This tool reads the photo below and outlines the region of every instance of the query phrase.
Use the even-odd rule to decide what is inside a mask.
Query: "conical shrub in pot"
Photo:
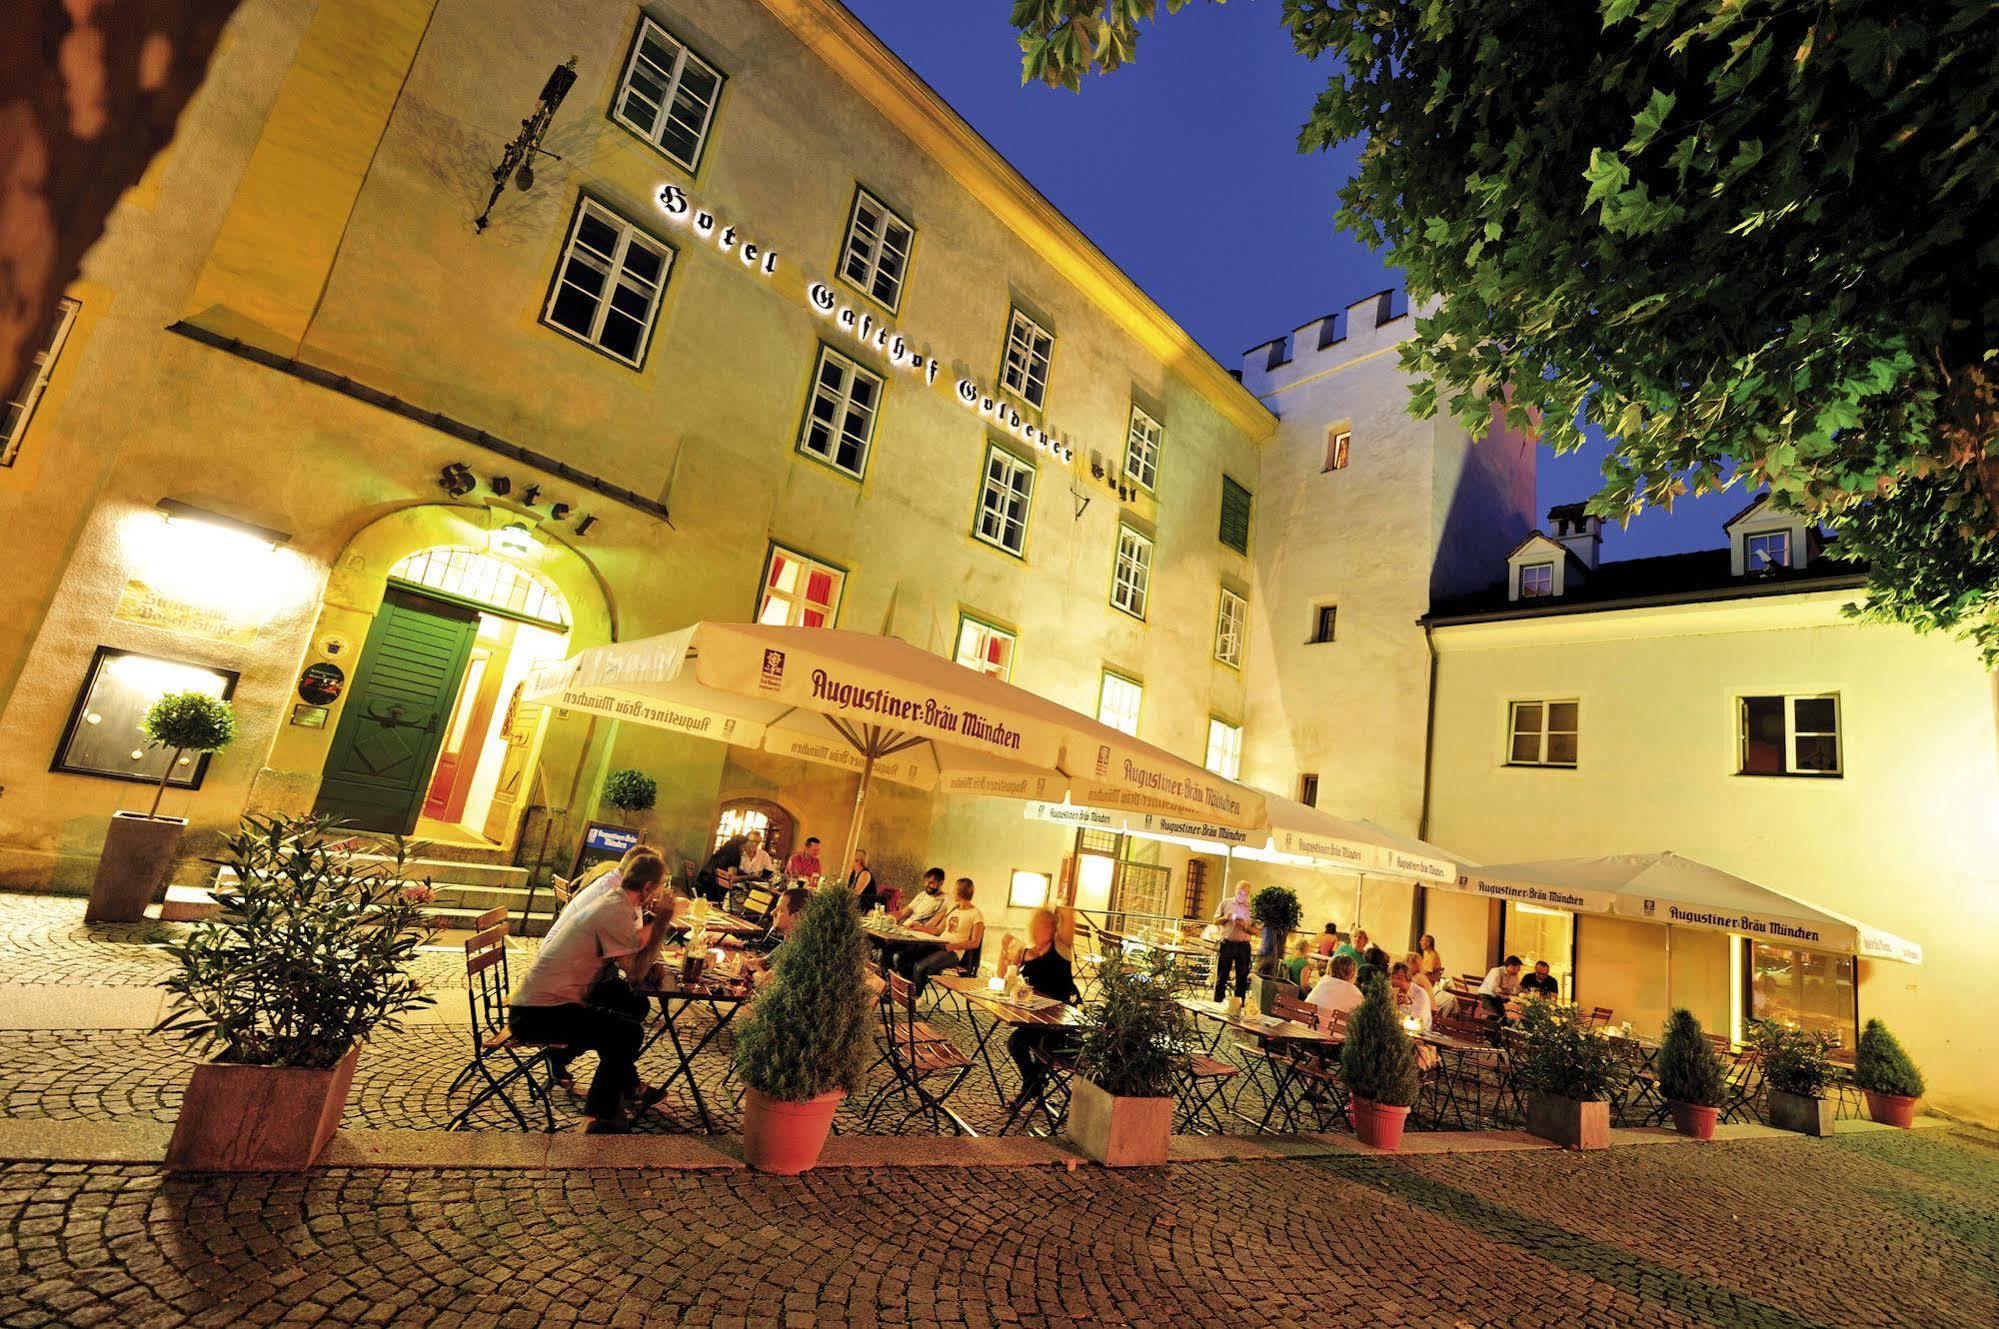
[[[1398,1150],[1407,1116],[1418,1095],[1420,1082],[1414,1042],[1403,1028],[1386,979],[1370,981],[1361,1005],[1350,1015],[1340,1059],[1340,1074],[1350,1093],[1350,1115],[1361,1142],[1387,1150]]]
[[[772,958],[772,977],[744,1017],[736,1039],[736,1064],[745,1084],[744,1147],[747,1162],[757,1170],[791,1175],[816,1164],[840,1101],[862,1085],[875,1005],[864,979],[866,951],[855,895],[841,887],[815,892],[786,940]]]
[[[1907,1129],[1911,1126],[1916,1105],[1926,1087],[1920,1071],[1892,1033],[1877,1019],[1870,1018],[1858,1042],[1854,1078],[1866,1097],[1870,1117],[1875,1121]]]
[[[1701,1141],[1712,1139],[1725,1082],[1724,1071],[1712,1045],[1694,1015],[1686,1009],[1674,1009],[1669,1017],[1655,1061],[1660,1092],[1667,1101],[1676,1130]]]

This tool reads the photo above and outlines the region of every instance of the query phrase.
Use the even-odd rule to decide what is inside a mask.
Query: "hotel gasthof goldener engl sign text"
[[[920,378],[928,386],[935,386],[942,366],[937,355],[920,352],[894,327],[842,301],[831,284],[817,280],[805,288],[804,299],[809,309],[833,322],[844,334],[887,359],[890,365]],[[679,185],[662,185],[655,199],[664,215],[725,253],[736,255],[746,269],[768,280],[777,276],[780,252],[752,241],[713,211],[699,208]],[[1022,415],[1011,403],[968,377],[959,377],[950,387],[951,396],[958,404],[1018,440],[1065,463],[1073,463],[1076,450],[1066,441]]]

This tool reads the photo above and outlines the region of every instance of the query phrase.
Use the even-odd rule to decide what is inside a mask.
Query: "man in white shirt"
[[[590,1133],[621,1133],[630,1130],[622,1115],[623,1098],[639,1087],[636,1068],[646,1004],[625,986],[599,983],[613,963],[633,980],[648,972],[667,936],[670,914],[663,909],[650,924],[643,923],[643,910],[658,892],[665,875],[663,859],[650,851],[636,855],[619,875],[619,886],[566,909],[543,939],[536,960],[511,997],[509,1021],[511,1032],[525,1044],[564,1044],[572,1053],[594,1049],[600,1058],[585,1104]],[[656,1089],[638,1098],[641,1111],[660,1098]]]
[[[1418,1030],[1427,1031],[1432,1027],[1433,1011],[1430,993],[1419,984],[1413,982],[1411,973],[1406,963],[1397,961],[1391,969],[1389,978],[1400,1018],[1416,1018]]]
[[[901,970],[920,994],[931,976],[947,969],[965,965],[981,942],[984,921],[981,913],[973,903],[974,883],[970,878],[959,878],[954,886],[955,904],[944,916],[938,929],[939,941],[934,943],[911,943],[903,948],[899,961]]]
[[[1477,990],[1484,1004],[1490,1010],[1503,1015],[1508,1001],[1520,993],[1523,961],[1516,955],[1508,955],[1502,964],[1490,970]]]
[[[1345,953],[1334,957],[1325,976],[1314,985],[1307,1000],[1319,1009],[1322,1028],[1328,1027],[1332,1015],[1349,1013],[1361,1004],[1363,994],[1353,980],[1357,967],[1354,957]]]
[[[914,930],[935,933],[940,925],[947,906],[943,891],[946,874],[941,867],[931,867],[924,873],[923,888],[909,902],[895,913],[895,919]]]
[[[591,900],[602,894],[620,889],[622,874],[639,855],[649,853],[657,855],[658,851],[641,843],[629,849],[616,864],[600,863],[587,870],[580,879],[581,883],[573,892],[564,910],[576,909],[585,906]]]

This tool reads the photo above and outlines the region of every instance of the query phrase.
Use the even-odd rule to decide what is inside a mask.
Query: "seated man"
[[[582,908],[598,895],[619,890],[622,875],[641,855],[650,854],[659,857],[658,850],[639,843],[630,849],[615,863],[609,861],[599,862],[588,869],[577,879],[565,909]]]
[[[924,873],[923,888],[906,904],[888,911],[893,919],[914,931],[935,934],[941,926],[947,905],[943,892],[946,872],[940,867],[931,867]],[[904,948],[919,943],[883,940],[878,943],[882,967],[900,970],[899,959]],[[870,875],[870,887],[874,881]]]
[[[787,876],[795,878],[812,878],[822,875],[823,868],[819,853],[821,842],[818,837],[808,837],[802,848],[792,854],[786,864],[785,871]]]
[[[942,919],[936,942],[911,942],[901,946],[897,966],[919,994],[926,986],[930,977],[947,969],[964,964],[969,954],[980,942],[983,925],[983,916],[973,903],[974,883],[970,878],[958,878],[954,890],[955,903]]]
[[[1559,981],[1552,976],[1550,963],[1543,960],[1536,962],[1533,973],[1523,976],[1520,980],[1520,987],[1523,992],[1532,993],[1545,998],[1554,998],[1559,996]]]
[[[1420,984],[1414,981],[1410,968],[1406,962],[1395,962],[1390,970],[1389,979],[1400,1018],[1416,1018],[1419,1030],[1428,1031],[1432,1025],[1433,1012],[1430,993]]]
[[[762,879],[774,872],[776,866],[774,856],[764,848],[762,831],[750,831],[745,838],[745,844],[739,868],[740,878]]]
[[[1521,989],[1521,973],[1523,962],[1518,955],[1507,955],[1501,965],[1493,967],[1482,982],[1478,990],[1481,1001],[1490,1012],[1504,1015],[1508,1000],[1517,996]]]
[[[1360,1005],[1363,994],[1353,980],[1358,968],[1354,956],[1340,953],[1332,959],[1327,975],[1319,980],[1306,999],[1319,1009],[1321,1029],[1328,1028],[1332,1015],[1349,1013]]]
[[[1330,957],[1337,952],[1341,939],[1336,926],[1333,922],[1326,922],[1323,933],[1314,942],[1315,954],[1324,957]]]
[[[640,1112],[657,1102],[664,1091],[642,1089],[636,1070],[646,1003],[606,965],[611,961],[631,979],[643,978],[657,957],[669,931],[670,913],[662,909],[648,925],[642,917],[665,877],[665,865],[655,852],[636,857],[622,872],[618,888],[564,911],[543,939],[536,960],[511,998],[509,1021],[512,1032],[526,1044],[565,1044],[572,1054],[593,1049],[600,1059],[584,1105],[591,1133],[624,1133],[630,1129],[623,1115],[623,1099],[631,1093]]]

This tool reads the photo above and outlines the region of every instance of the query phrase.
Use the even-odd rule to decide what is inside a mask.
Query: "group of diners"
[[[808,837],[802,846],[787,858],[780,873],[776,858],[767,848],[762,830],[752,830],[725,838],[694,874],[694,891],[714,903],[723,903],[732,889],[747,883],[787,880],[816,886],[827,877],[820,853],[822,840],[815,836]],[[859,890],[874,883],[865,851],[855,851],[846,881],[850,889]]]
[[[879,907],[905,931],[921,935],[915,938],[875,938],[884,970],[893,970],[910,982],[915,993],[920,994],[933,976],[951,969],[975,973],[981,959],[985,920],[975,902],[976,888],[972,878],[960,877],[954,883],[947,899],[945,890],[946,870],[933,865],[925,871],[921,888],[906,904],[894,901],[894,908],[871,886],[860,893],[859,904],[864,915]]]
[[[1318,1008],[1323,1028],[1341,1021],[1360,1004],[1368,983],[1379,977],[1389,983],[1401,1017],[1428,1031],[1436,1014],[1450,1004],[1449,994],[1441,992],[1445,969],[1433,936],[1424,935],[1418,949],[1395,961],[1362,928],[1346,934],[1332,921],[1317,938],[1298,938],[1284,967],[1291,979],[1306,1001]],[[1251,915],[1251,884],[1243,880],[1218,908],[1212,923],[1219,932],[1213,999],[1219,1004],[1228,997],[1232,976],[1234,997],[1241,1003],[1249,989],[1248,944],[1258,931]],[[1322,975],[1308,985],[1306,977],[1323,963]]]

